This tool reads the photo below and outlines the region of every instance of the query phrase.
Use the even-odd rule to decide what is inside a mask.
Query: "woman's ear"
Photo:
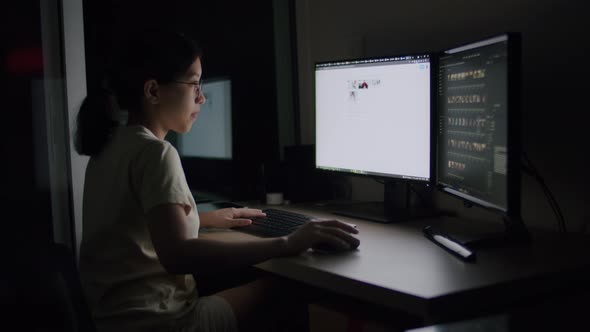
[[[158,104],[160,100],[159,86],[157,82],[158,81],[151,79],[153,80],[149,80],[144,83],[144,96],[149,104]]]

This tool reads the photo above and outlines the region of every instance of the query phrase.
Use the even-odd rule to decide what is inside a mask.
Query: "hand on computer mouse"
[[[299,228],[294,232],[286,237],[287,243],[288,251],[295,254],[299,253],[310,248],[328,248],[332,251],[343,251],[355,249],[359,246],[360,242],[358,238],[354,237],[353,234],[358,234],[358,230],[349,224],[341,222],[337,220],[321,220],[319,221],[312,221],[307,223]]]

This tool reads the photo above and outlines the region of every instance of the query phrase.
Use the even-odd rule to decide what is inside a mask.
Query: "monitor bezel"
[[[334,170],[319,167],[317,163],[317,143],[314,144],[314,165],[316,171],[326,174],[335,174],[352,176],[357,177],[371,178],[376,180],[404,182],[411,184],[419,184],[433,186],[436,184],[435,177],[435,150],[436,139],[435,126],[435,102],[434,98],[436,97],[435,90],[436,71],[438,67],[437,60],[437,52],[429,51],[425,52],[401,53],[359,58],[350,58],[326,61],[319,61],[314,63],[313,80],[314,112],[315,116],[314,119],[316,124],[314,132],[317,139],[317,123],[316,94],[316,82],[315,75],[317,71],[318,65],[322,65],[343,62],[351,62],[389,58],[406,57],[428,56],[430,63],[430,126],[429,130],[430,134],[430,174],[428,179],[408,178],[401,175],[387,175],[367,173],[358,173],[353,170]]]
[[[521,96],[521,41],[520,34],[516,32],[504,32],[455,46],[439,53],[437,59],[448,54],[447,52],[481,43],[501,37],[506,37],[507,47],[507,140],[508,151],[507,158],[507,194],[506,209],[469,195],[461,193],[440,182],[439,169],[439,151],[441,143],[438,139],[438,125],[436,129],[436,147],[434,152],[436,156],[435,163],[435,186],[439,191],[462,200],[468,203],[503,215],[509,218],[520,218],[520,198],[521,186],[520,181],[521,131],[521,117],[522,113]],[[440,107],[437,96],[435,103],[435,112],[438,119],[440,112]],[[436,81],[441,77],[437,74]]]

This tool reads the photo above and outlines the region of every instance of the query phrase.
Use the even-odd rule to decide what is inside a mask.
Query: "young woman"
[[[149,32],[126,43],[124,49],[117,49],[118,59],[109,68],[101,91],[89,94],[79,109],[76,148],[79,153],[91,157],[86,170],[83,205],[83,235],[80,259],[81,279],[95,320],[100,330],[117,331],[232,331],[238,329],[262,329],[255,325],[257,312],[268,309],[269,282],[260,280],[206,297],[199,297],[192,274],[201,271],[224,273],[236,268],[249,266],[274,257],[298,254],[313,246],[326,243],[343,250],[357,247],[360,241],[351,234],[358,233],[354,228],[335,220],[313,222],[301,227],[289,236],[233,242],[199,238],[199,227],[231,228],[251,224],[250,218],[265,216],[259,209],[224,209],[199,214],[187,184],[178,153],[164,138],[168,132],[186,133],[198,117],[201,105],[207,101],[201,90],[201,52],[195,43],[181,34],[166,32]],[[115,120],[117,109],[128,110],[128,120],[126,126],[119,126]]]

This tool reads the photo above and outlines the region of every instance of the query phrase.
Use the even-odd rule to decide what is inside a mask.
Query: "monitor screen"
[[[511,187],[519,186],[517,182],[510,180],[509,174],[515,165],[509,165],[510,156],[518,150],[517,139],[510,141],[509,124],[511,120],[517,121],[518,109],[511,108],[509,83],[517,83],[511,79],[509,67],[509,35],[501,35],[446,51],[439,59],[438,94],[439,129],[438,133],[437,184],[444,191],[484,207],[507,212]]]
[[[422,181],[429,181],[431,176],[431,58],[428,54],[317,63],[315,69],[316,127],[316,167],[320,169],[383,177]]]
[[[189,132],[179,136],[177,141],[179,153],[182,157],[195,157],[217,159],[232,159],[232,116],[231,112],[232,108],[231,97],[231,80],[227,78],[215,79],[208,80],[203,83],[203,90],[206,100],[205,104],[201,105],[201,110],[198,118]]]

